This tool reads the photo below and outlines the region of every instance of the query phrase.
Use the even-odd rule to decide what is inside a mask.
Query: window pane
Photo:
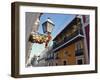
[[[82,61],[82,59],[78,60],[77,61],[78,64],[83,64]]]

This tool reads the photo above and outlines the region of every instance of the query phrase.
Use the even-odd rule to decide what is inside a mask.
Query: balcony
[[[84,50],[83,49],[79,49],[75,51],[75,56],[80,56],[84,54]]]
[[[60,42],[53,45],[53,49],[55,49],[60,46],[64,46],[62,45],[65,44],[65,43],[70,41],[70,42],[75,40],[76,39],[81,37],[82,39],[83,33],[82,29],[78,29],[80,30],[77,30],[71,34],[71,35],[66,37]],[[80,35],[81,35],[81,36],[80,37]],[[76,37],[78,38],[75,38]]]

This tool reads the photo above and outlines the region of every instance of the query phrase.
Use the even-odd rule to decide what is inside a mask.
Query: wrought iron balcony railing
[[[84,49],[79,49],[75,51],[75,56],[80,56],[84,54]]]
[[[80,34],[81,35],[83,35],[83,33],[82,29],[78,29],[80,30],[77,30],[70,35],[65,37],[61,42],[54,44],[53,43],[53,48],[56,48],[68,41],[74,38],[75,37]]]

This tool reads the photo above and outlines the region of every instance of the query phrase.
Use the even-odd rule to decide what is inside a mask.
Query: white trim
[[[79,34],[73,38],[60,46],[53,50],[54,51],[58,49],[67,44],[78,37],[85,37],[83,35]]]

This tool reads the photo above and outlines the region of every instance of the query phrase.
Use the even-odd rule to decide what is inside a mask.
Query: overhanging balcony
[[[71,35],[66,37],[60,42],[56,44],[53,44],[53,51],[55,51],[64,46],[64,45],[68,45],[67,44],[72,42],[76,40],[84,37],[82,29],[78,29],[80,30],[77,30],[71,34]]]

